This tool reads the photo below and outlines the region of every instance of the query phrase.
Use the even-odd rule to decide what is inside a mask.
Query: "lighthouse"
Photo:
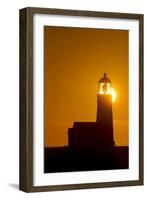
[[[111,147],[114,146],[113,129],[113,120],[112,103],[112,83],[111,81],[107,76],[105,72],[104,75],[98,82],[97,102],[97,106],[96,121],[99,125],[100,130],[101,130],[107,139],[107,141],[109,141],[107,145]]]
[[[114,145],[113,128],[113,123],[112,104],[112,100],[111,87],[112,83],[105,73],[104,74],[104,75],[98,82],[97,102],[96,119],[94,122],[78,122],[78,121],[73,123],[73,127],[68,129],[68,139],[69,147],[76,152],[83,154],[100,154],[102,155],[107,154],[113,151],[115,144]]]

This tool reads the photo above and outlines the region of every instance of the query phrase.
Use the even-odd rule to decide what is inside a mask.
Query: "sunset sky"
[[[114,139],[117,146],[128,145],[128,31],[120,30],[89,29],[85,28],[78,28],[52,27],[46,26],[44,29],[44,140],[45,146],[51,147],[56,146],[63,146],[68,145],[67,141],[67,136],[68,128],[72,127],[74,121],[96,121],[97,99],[96,97],[98,88],[97,83],[104,73],[105,71],[112,82],[112,86],[115,90],[117,94],[117,98],[113,105],[113,113]]]

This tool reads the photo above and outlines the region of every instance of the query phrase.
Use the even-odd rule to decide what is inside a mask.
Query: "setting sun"
[[[112,101],[113,103],[116,99],[116,93],[114,89],[112,87],[111,89]]]

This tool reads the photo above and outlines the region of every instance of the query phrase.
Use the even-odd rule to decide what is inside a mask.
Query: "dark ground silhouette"
[[[129,167],[128,164],[128,147],[115,147],[112,152],[108,154],[103,153],[90,155],[83,155],[77,154],[73,151],[67,146],[65,147],[45,148],[44,155],[44,171],[45,173],[54,172],[61,172],[82,171],[100,170],[121,169],[126,169]]]

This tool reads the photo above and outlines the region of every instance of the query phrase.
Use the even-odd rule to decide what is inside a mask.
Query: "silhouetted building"
[[[73,127],[74,128],[69,128],[68,133],[68,141],[69,147],[75,151],[75,152],[83,154],[84,153],[89,154],[93,153],[94,154],[107,154],[112,152],[115,146],[113,136],[113,126],[112,105],[111,85],[111,81],[106,77],[105,73],[104,76],[98,83],[97,105],[96,122],[74,122]]]

